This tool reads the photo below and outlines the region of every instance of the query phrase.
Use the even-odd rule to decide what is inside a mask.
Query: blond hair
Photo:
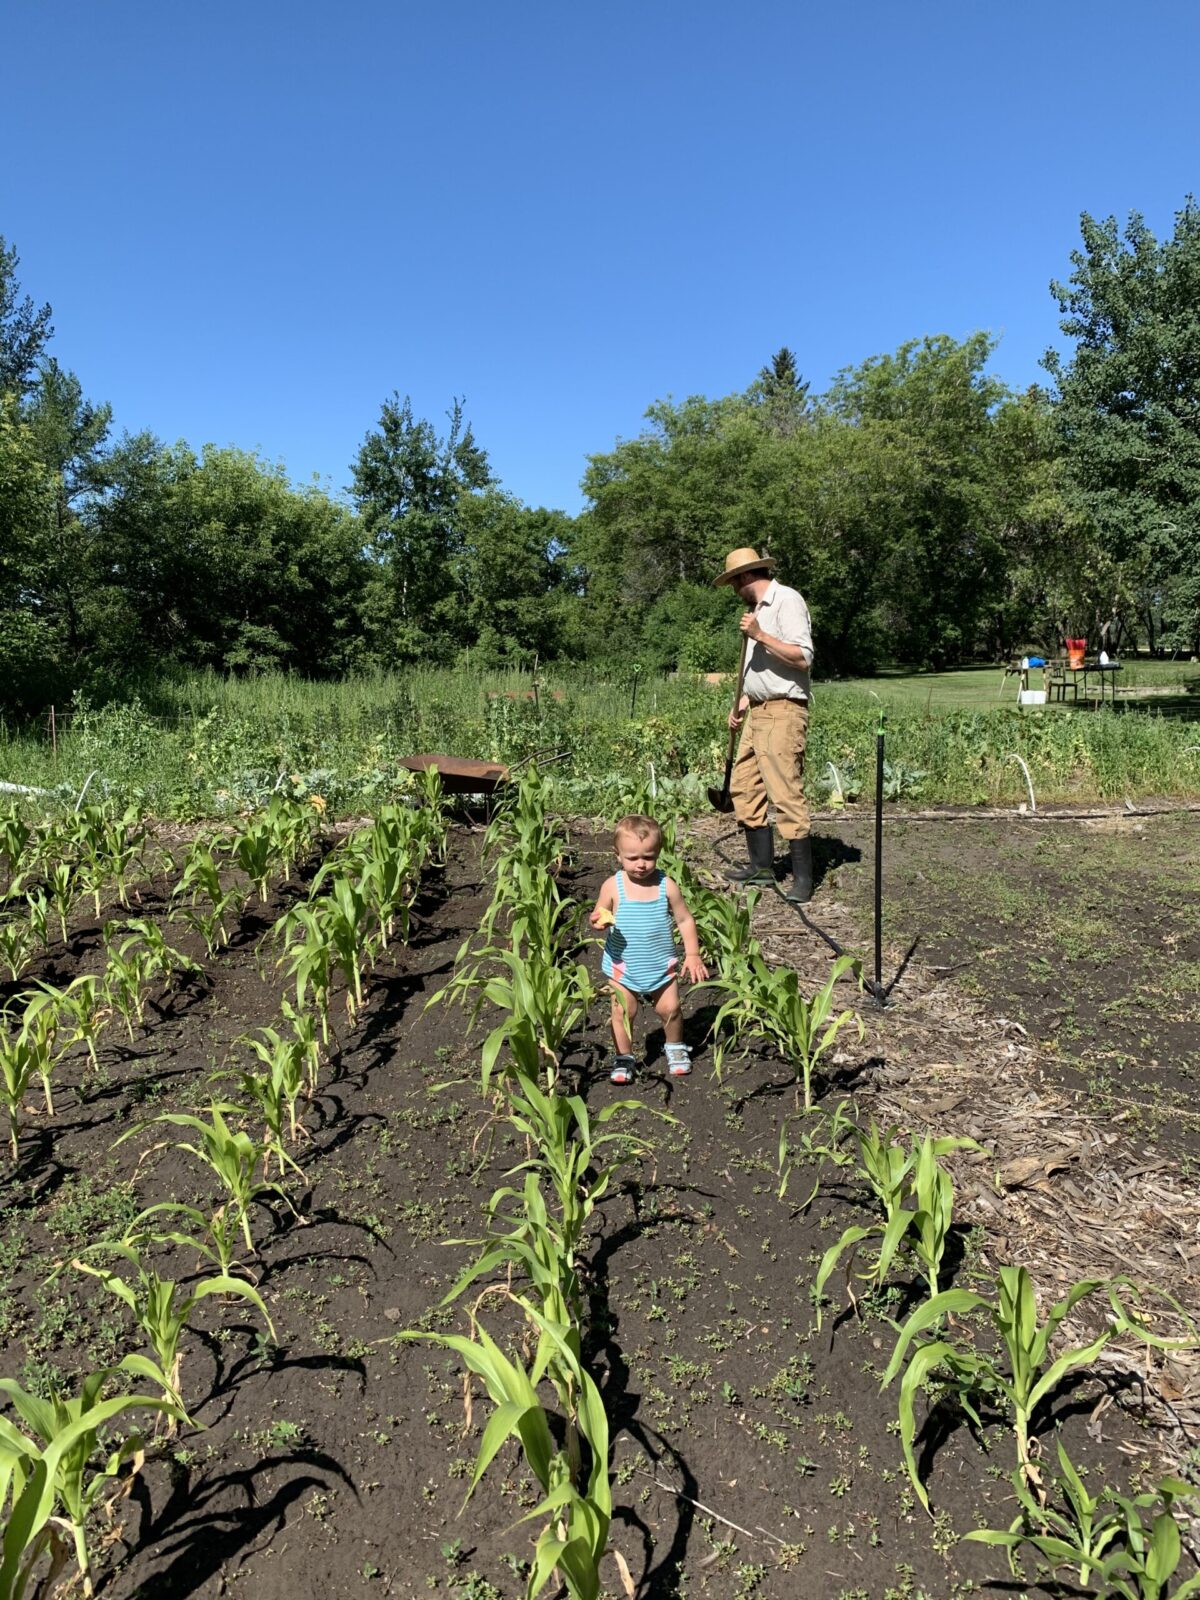
[[[621,836],[634,837],[638,842],[646,844],[656,857],[661,851],[663,839],[663,831],[661,825],[655,820],[643,814],[631,813],[622,817],[615,826],[613,837],[614,847],[619,848]]]

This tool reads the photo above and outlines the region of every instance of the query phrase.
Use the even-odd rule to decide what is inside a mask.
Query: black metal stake
[[[639,669],[635,667],[632,680],[632,687],[630,708],[629,715],[631,719],[634,715],[635,711],[639,677]]]
[[[874,907],[874,982],[873,993],[877,1005],[882,1007],[885,999],[882,978],[882,870],[883,848],[883,802],[885,722],[885,714],[881,712],[876,738],[875,848]]]

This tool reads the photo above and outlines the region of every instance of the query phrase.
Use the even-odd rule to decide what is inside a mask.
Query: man
[[[730,791],[737,819],[746,835],[749,865],[732,869],[725,875],[735,883],[774,882],[774,848],[767,801],[774,806],[781,834],[789,844],[793,881],[785,896],[793,904],[807,904],[812,892],[810,817],[804,791],[804,759],[811,693],[810,671],[813,653],[809,612],[801,594],[772,578],[776,563],[749,547],[732,551],[714,585],[732,585],[746,609],[739,623],[748,645],[742,695],[728,722],[733,731],[745,725],[731,776]]]

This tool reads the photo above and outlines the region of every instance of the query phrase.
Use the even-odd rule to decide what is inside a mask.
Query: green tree
[[[7,245],[4,236],[0,234],[0,394],[24,395],[34,381],[45,347],[52,335],[51,308],[48,303],[36,308],[30,295],[22,296],[16,274],[19,258],[15,249]]]
[[[1200,208],[1190,196],[1175,217],[1172,237],[1159,242],[1138,213],[1131,213],[1122,231],[1114,216],[1099,222],[1086,213],[1081,216],[1082,248],[1071,252],[1073,271],[1066,283],[1051,284],[1062,314],[1061,329],[1075,344],[1069,356],[1050,350],[1043,360],[1057,387],[1057,416],[1072,483],[1080,505],[1093,521],[1119,584],[1118,595],[1096,594],[1096,611],[1106,613],[1111,598],[1134,605],[1151,647],[1200,647]]]
[[[34,436],[21,414],[16,395],[0,395],[0,657],[4,663],[4,685],[0,704],[19,711],[34,710],[51,698],[60,662],[62,642],[53,618],[46,616],[33,577],[41,567],[52,536],[55,505],[54,479],[42,460]]]
[[[375,572],[368,603],[375,652],[384,660],[420,659],[448,619],[453,628],[456,608],[448,593],[453,567],[463,550],[460,508],[467,496],[486,489],[493,481],[485,452],[476,442],[457,399],[449,414],[449,433],[440,439],[430,422],[414,417],[411,401],[396,394],[383,405],[378,426],[368,433],[353,465],[352,491]]]
[[[318,677],[349,670],[364,660],[359,609],[368,573],[358,523],[349,508],[332,500],[318,488],[294,489],[283,469],[242,450],[207,447],[199,457],[185,443],[166,448],[146,434],[125,440],[112,458],[113,491],[97,509],[98,534],[104,551],[103,572],[97,575],[97,604],[105,619],[102,644],[128,658],[162,659],[226,670],[280,668]]]
[[[571,519],[562,512],[528,508],[496,487],[489,487],[477,494],[462,497],[458,507],[458,550],[449,567],[459,643],[469,649],[473,660],[499,665],[536,655],[544,661],[557,653],[561,641],[563,614],[562,591],[568,572],[565,554],[570,542]]]
[[[799,375],[794,353],[785,345],[774,356],[769,364],[761,369],[758,379],[749,392],[749,399],[758,406],[761,421],[768,430],[779,437],[789,437],[811,419],[808,396],[810,384]]]

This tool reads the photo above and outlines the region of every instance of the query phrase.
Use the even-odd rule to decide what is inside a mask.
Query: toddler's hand
[[[598,905],[589,913],[589,921],[592,927],[598,929],[606,928],[615,924],[615,918],[613,914],[608,908]]]
[[[701,956],[685,956],[681,969],[683,975],[690,982],[696,983],[706,981],[709,975],[708,970]]]

